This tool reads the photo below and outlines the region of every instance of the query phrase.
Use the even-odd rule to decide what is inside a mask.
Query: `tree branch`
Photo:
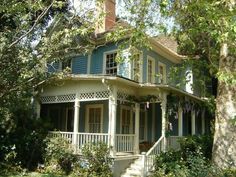
[[[33,25],[26,33],[21,36],[16,40],[9,45],[8,49],[15,45],[16,44],[20,41],[30,33],[34,30],[35,27],[42,18],[48,11],[52,6],[54,2],[54,0],[42,13],[38,16]]]

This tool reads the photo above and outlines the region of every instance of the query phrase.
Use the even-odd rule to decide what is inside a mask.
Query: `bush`
[[[207,158],[207,159],[211,160],[212,153],[213,139],[212,135],[203,135],[199,136],[195,135],[194,136],[190,136],[179,139],[180,146],[180,150],[184,159],[186,159],[188,155],[188,153],[193,154],[197,154],[201,153],[202,156]]]
[[[88,176],[94,177],[99,176],[104,177],[108,177],[112,176],[111,169],[111,159],[109,156],[109,149],[106,144],[101,143],[95,144],[85,144],[82,150],[82,154],[80,155],[74,153],[73,146],[65,139],[61,137],[56,137],[52,138],[47,138],[47,144],[45,156],[45,166],[46,164],[45,172],[50,173],[61,175],[63,174],[73,176]]]
[[[94,144],[92,143],[88,143],[90,144],[86,144],[82,149],[83,163],[80,164],[83,170],[84,174],[84,175],[93,177],[100,176],[104,177],[108,177],[112,176],[111,166],[112,161],[109,154],[109,149],[106,144],[102,143],[98,143]]]
[[[45,160],[46,170],[47,172],[58,173],[64,173],[67,175],[73,170],[72,167],[73,163],[75,163],[78,159],[77,155],[74,154],[72,145],[64,138],[60,137],[55,137],[51,138],[47,138],[46,141],[45,139],[47,146],[45,150]]]

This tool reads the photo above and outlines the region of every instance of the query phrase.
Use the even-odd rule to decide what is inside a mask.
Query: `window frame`
[[[123,130],[122,125],[123,121],[122,123],[122,110],[129,110],[130,112],[130,123],[129,127],[130,125],[129,129],[129,133],[125,133],[128,134],[133,134],[133,111],[131,106],[123,105],[121,105],[120,110],[120,134],[123,134],[122,131]]]
[[[106,73],[107,69],[106,63],[107,59],[107,55],[116,53],[117,55],[117,50],[109,50],[111,51],[107,51],[103,53],[103,74],[106,75],[107,75],[107,71]],[[115,75],[114,73],[115,76],[118,75],[119,71],[119,65],[116,61],[117,65],[116,66],[117,71]],[[108,75],[110,75],[109,73]]]
[[[140,133],[139,136],[139,142],[143,142],[147,141],[147,122],[148,124],[147,119],[147,111],[143,110],[145,109],[140,109],[140,118],[141,120],[141,113],[144,113],[144,120],[145,124],[144,129],[144,139],[140,139]],[[139,125],[139,134],[140,132],[140,123]],[[138,121],[141,122],[140,120]]]
[[[166,64],[162,63],[163,62],[158,61],[158,76],[159,74],[158,79],[158,83],[161,84],[166,84],[167,82],[167,75]],[[162,76],[163,78],[163,82],[161,82],[160,73],[161,75],[160,70],[160,66],[163,67],[164,76]]]
[[[149,83],[154,84],[155,82],[155,59],[152,57],[151,56],[147,56],[147,74],[146,72],[147,76],[146,78],[147,78],[146,82]],[[149,67],[148,63],[149,65],[149,61],[153,62],[153,64],[151,68],[152,68],[153,74],[151,74],[151,80],[150,78],[151,82],[149,82]]]
[[[142,82],[143,81],[142,77],[143,79],[143,59],[142,61],[143,57],[143,53],[142,52],[138,52],[139,57],[138,61],[139,59],[139,79],[136,81],[135,78],[135,73],[134,69],[135,63],[137,60],[133,60],[132,62],[132,66],[131,69],[132,71],[131,70],[132,75],[132,80],[133,80],[137,82]]]
[[[89,132],[89,109],[94,108],[100,108],[101,110],[101,116],[100,125],[101,123],[100,132],[98,133],[102,133],[103,131],[103,104],[88,104],[87,106],[86,104],[86,108],[85,117],[86,118],[85,125],[85,132],[90,133],[92,132]]]

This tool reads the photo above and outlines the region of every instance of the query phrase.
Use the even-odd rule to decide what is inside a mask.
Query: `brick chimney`
[[[98,3],[98,8],[97,6],[98,11],[98,15],[102,14],[100,13],[104,13],[106,14],[103,18],[101,22],[101,23],[97,24],[99,23],[96,24],[96,28],[95,32],[96,34],[105,32],[106,31],[110,29],[115,25],[116,18],[115,3],[116,5],[115,0],[103,0],[102,2]]]

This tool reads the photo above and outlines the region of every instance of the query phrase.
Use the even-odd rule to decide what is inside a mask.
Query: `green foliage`
[[[47,147],[46,145],[45,152],[45,160],[46,170],[47,172],[51,172],[58,173],[58,171],[64,172],[67,176],[73,169],[72,168],[72,164],[77,160],[78,160],[77,156],[73,153],[73,148],[71,144],[65,139],[61,137],[56,137],[54,138],[47,138],[46,141]]]
[[[155,166],[155,176],[178,177],[204,177],[219,176],[220,171],[212,165],[211,165],[209,157],[211,153],[212,142],[212,138],[209,136],[194,136],[190,137],[184,138],[180,140],[180,150],[178,151],[171,150],[164,153],[164,152],[157,156]]]
[[[46,138],[47,145],[45,155],[45,168],[42,172],[58,174],[59,175],[82,176],[90,176],[92,177],[97,176],[108,177],[112,176],[111,169],[111,159],[109,155],[109,150],[106,144],[101,143],[95,144],[85,144],[82,150],[82,154],[80,155],[74,153],[74,148],[68,140],[61,137]]]
[[[112,176],[111,167],[112,160],[111,159],[109,153],[109,149],[106,144],[102,143],[95,144],[91,143],[90,144],[86,144],[82,149],[82,153],[84,157],[85,162],[87,163],[87,167],[86,167],[84,172],[88,175],[86,176],[96,177],[94,176],[110,177]]]
[[[212,135],[199,135],[201,136],[193,135],[195,136],[190,136],[179,139],[180,147],[182,154],[182,156],[185,160],[188,156],[190,152],[191,156],[192,154],[200,154],[204,157],[205,157],[210,160],[211,158],[212,153],[213,139]]]

